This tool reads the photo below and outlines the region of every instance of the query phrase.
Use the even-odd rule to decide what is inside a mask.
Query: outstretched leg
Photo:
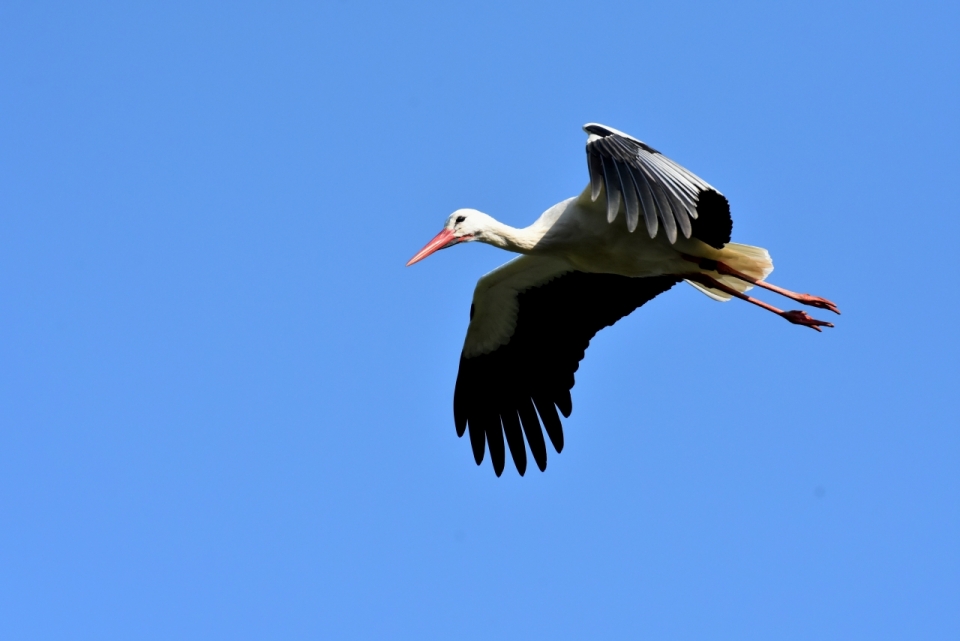
[[[840,314],[839,308],[832,302],[823,298],[806,294],[799,294],[765,282],[742,273],[721,262],[683,254],[684,259],[697,264],[700,268],[718,272],[723,275],[727,275],[779,294],[806,305],[824,309]]]
[[[681,276],[687,280],[698,282],[707,287],[719,290],[745,301],[749,302],[774,313],[786,319],[792,323],[809,327],[819,332],[821,326],[834,327],[832,323],[822,321],[814,319],[804,312],[799,310],[787,311],[781,310],[758,299],[753,298],[730,287],[705,274],[699,273],[685,274]]]

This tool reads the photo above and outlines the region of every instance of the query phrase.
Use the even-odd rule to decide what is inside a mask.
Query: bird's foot
[[[794,299],[802,304],[831,311],[839,315],[840,311],[834,303],[824,298],[819,297],[807,294],[796,294]]]
[[[811,317],[805,312],[798,310],[781,312],[780,315],[792,323],[809,327],[819,332],[822,331],[819,327],[835,327],[832,323],[818,320]]]

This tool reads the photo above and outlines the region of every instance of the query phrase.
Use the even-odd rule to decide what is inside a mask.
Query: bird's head
[[[481,242],[485,241],[487,232],[491,227],[492,218],[486,214],[474,209],[459,209],[451,214],[447,219],[441,232],[408,261],[407,267],[422,260],[437,251],[457,244],[479,240]]]

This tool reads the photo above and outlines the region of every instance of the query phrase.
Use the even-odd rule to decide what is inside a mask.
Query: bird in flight
[[[541,472],[548,464],[544,430],[558,454],[565,443],[559,414],[570,417],[575,373],[593,336],[683,280],[718,302],[737,297],[815,331],[834,326],[797,310],[785,311],[745,294],[756,285],[805,305],[840,313],[835,304],[821,297],[795,293],[764,281],[774,268],[767,250],[731,242],[732,221],[727,199],[711,185],[641,141],[610,127],[590,122],[582,128],[588,135],[586,151],[590,182],[581,194],[550,207],[531,226],[518,230],[474,209],[458,209],[448,217],[441,232],[408,261],[409,266],[444,248],[477,240],[521,255],[482,277],[476,285],[454,395],[454,417],[458,437],[468,431],[475,461],[480,466],[487,448],[497,477],[505,467],[505,443],[521,476],[528,465],[524,440]]]

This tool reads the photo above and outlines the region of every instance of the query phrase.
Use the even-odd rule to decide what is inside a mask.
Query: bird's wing
[[[546,467],[547,455],[541,424],[558,453],[563,449],[563,431],[557,408],[567,418],[572,410],[571,392],[575,373],[593,335],[679,282],[677,277],[632,278],[610,274],[592,274],[574,270],[567,262],[553,258],[521,256],[482,278],[478,283],[471,308],[471,320],[461,357],[454,399],[455,424],[459,437],[468,429],[476,463],[481,464],[487,444],[496,475],[502,474],[505,462],[504,437],[521,476],[526,470],[524,437],[541,472]]]
[[[641,141],[615,129],[591,122],[582,128],[589,134],[586,148],[590,181],[590,200],[596,201],[605,187],[607,219],[612,223],[616,218],[623,202],[628,230],[634,232],[642,215],[649,237],[655,237],[661,224],[671,244],[676,241],[678,230],[687,238],[694,236],[714,246],[720,246],[729,241],[729,229],[724,242],[717,241],[723,236],[723,230],[713,230],[718,224],[723,225],[723,211],[711,212],[708,224],[694,225],[705,208],[713,209],[726,207],[725,215],[728,227],[732,227],[726,199],[702,179]],[[710,202],[701,202],[708,193]],[[696,227],[704,228],[699,236]]]

